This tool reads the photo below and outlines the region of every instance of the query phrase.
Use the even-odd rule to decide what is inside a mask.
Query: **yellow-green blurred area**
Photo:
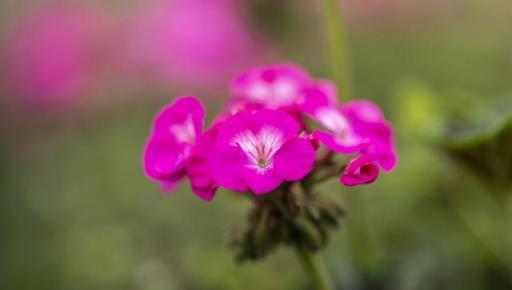
[[[108,47],[108,57],[94,55],[93,88],[77,96],[78,102],[57,102],[51,92],[39,97],[43,86],[20,92],[12,88],[14,74],[21,70],[21,88],[26,88],[35,77],[22,78],[34,67],[30,61],[39,51],[36,43],[29,51],[9,44],[33,30],[13,28],[37,7],[47,5],[42,1],[0,0],[1,51],[12,51],[1,59],[0,118],[0,290],[61,290],[280,289],[311,289],[292,250],[282,248],[257,263],[237,264],[227,244],[230,230],[245,219],[249,200],[221,190],[210,204],[192,195],[185,182],[172,196],[163,195],[156,184],[145,178],[141,166],[141,154],[155,113],[179,94],[195,94],[202,98],[209,110],[208,121],[221,110],[228,98],[228,80],[251,64],[290,61],[302,65],[317,78],[329,78],[329,61],[325,43],[321,0],[270,0],[222,1],[237,8],[221,16],[236,13],[229,25],[243,25],[244,39],[227,48],[223,37],[205,43],[196,63],[188,63],[182,50],[177,50],[181,67],[175,68],[176,60],[152,58],[150,70],[132,71],[161,48],[144,51],[158,32],[132,29],[130,23],[157,17],[144,11],[156,1],[82,1],[97,4],[110,29],[91,30],[112,33],[98,41]],[[335,234],[323,254],[337,289],[392,290],[512,289],[512,189],[512,139],[508,123],[512,114],[512,1],[497,0],[341,0],[356,97],[369,99],[380,105],[396,130],[399,167],[392,174],[382,174],[374,184],[355,188],[342,187],[335,179],[322,187],[323,193],[344,203],[348,213],[343,225]],[[50,67],[65,54],[58,52],[49,56]],[[168,70],[154,70],[154,65],[166,62],[172,67]],[[191,39],[190,49],[202,45],[202,39]],[[230,41],[242,34],[237,29],[233,35],[223,36]],[[49,98],[55,106],[33,98]],[[226,57],[228,63],[211,61]],[[181,79],[180,70],[187,73],[186,80]],[[185,20],[180,29],[190,29]],[[136,47],[124,56],[126,47]],[[235,54],[241,62],[231,63]],[[466,128],[475,128],[467,137]],[[17,56],[24,61],[11,62]],[[153,10],[173,9],[165,6]],[[203,23],[205,28],[216,23]],[[127,66],[134,58],[136,65]],[[196,64],[200,70],[189,69]]]

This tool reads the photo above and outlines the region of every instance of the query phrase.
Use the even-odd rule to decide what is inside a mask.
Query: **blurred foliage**
[[[508,103],[512,89],[511,3],[497,0],[450,1],[433,16],[409,23],[399,21],[394,25],[378,23],[349,25],[350,48],[353,59],[356,96],[372,99],[381,106],[395,126],[400,161],[396,172],[383,176],[373,185],[357,188],[341,188],[336,181],[326,183],[321,190],[330,198],[344,203],[347,212],[343,227],[333,235],[324,255],[339,289],[391,290],[512,289],[512,196],[503,194],[497,199],[488,183],[511,186],[512,122]],[[18,290],[101,289],[115,290],[208,289],[307,289],[307,283],[293,254],[279,247],[263,261],[238,265],[227,248],[227,234],[234,226],[244,221],[250,205],[247,200],[222,191],[212,203],[204,203],[186,190],[186,184],[172,196],[163,196],[153,183],[144,178],[140,165],[140,156],[154,113],[170,99],[171,93],[138,90],[123,90],[123,97],[111,96],[117,101],[82,115],[40,117],[37,113],[12,111],[4,105],[0,109],[0,249],[0,289]],[[255,25],[273,41],[278,60],[297,61],[321,78],[327,75],[318,8],[314,1],[265,1],[253,0],[248,11]],[[218,111],[222,102],[205,94],[209,110]],[[15,6],[13,0],[0,3],[2,17]]]
[[[480,131],[474,132],[467,132],[462,136],[451,137],[442,145],[448,154],[463,165],[469,168],[486,183],[496,191],[509,192],[512,185],[512,115],[506,117],[495,125]]]

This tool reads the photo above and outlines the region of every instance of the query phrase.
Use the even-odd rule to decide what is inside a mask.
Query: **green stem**
[[[328,61],[331,67],[331,76],[336,83],[341,97],[345,100],[354,96],[351,85],[351,67],[349,59],[349,53],[347,45],[347,38],[342,19],[341,12],[341,8],[339,4],[339,0],[323,0],[324,16],[324,24],[329,57]]]
[[[317,177],[312,181],[314,184],[318,184],[328,180],[334,177],[339,177],[340,174],[344,171],[346,166],[337,166],[339,167],[334,167],[334,169],[319,177]]]
[[[309,278],[311,282],[314,286],[316,290],[330,290],[334,289],[329,278],[329,276],[325,267],[321,262],[318,257],[306,248],[301,246],[296,246],[296,252],[306,274]]]

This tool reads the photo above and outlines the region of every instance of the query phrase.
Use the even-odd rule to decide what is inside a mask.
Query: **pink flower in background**
[[[348,163],[347,167],[344,171],[340,177],[340,182],[344,185],[349,186],[353,186],[371,183],[376,180],[379,174],[379,167],[375,160],[374,156],[368,154],[364,154],[360,156],[353,159]]]
[[[305,87],[309,86],[311,80],[307,72],[298,66],[291,64],[278,64],[270,66],[252,68],[236,78],[232,85],[232,92],[235,104],[249,104],[271,109],[276,109],[289,107],[297,105],[303,101],[303,91]]]
[[[99,60],[100,45],[104,39],[104,31],[107,23],[101,11],[87,6],[66,4],[40,7],[31,11],[20,18],[15,20],[9,28],[4,42],[6,69],[3,73],[7,79],[8,91],[20,100],[33,104],[53,108],[65,107],[75,103],[89,91],[99,70],[100,58]]]
[[[284,180],[291,181],[301,179],[311,170],[315,159],[315,151],[308,140],[299,137],[300,126],[295,120],[283,112],[263,109],[256,112],[242,112],[234,115],[220,125],[216,151],[214,157],[214,177],[219,185],[232,190],[243,191],[250,189],[256,194],[263,194],[271,191],[278,187]]]
[[[164,108],[156,118],[153,124],[153,130],[147,144],[144,154],[144,168],[147,176],[152,179],[159,182],[165,191],[171,191],[187,174],[186,165],[191,154],[193,148],[202,132],[204,122],[205,114],[204,108],[200,101],[193,97],[181,97],[174,101],[171,105]]]
[[[137,18],[133,24],[128,30],[128,61],[140,73],[153,76],[178,86],[190,86],[202,88],[207,88],[225,83],[234,73],[258,58],[259,50],[258,43],[254,41],[249,27],[243,20],[239,6],[236,1],[220,0],[160,0],[154,1],[150,8],[141,13],[137,10]]]

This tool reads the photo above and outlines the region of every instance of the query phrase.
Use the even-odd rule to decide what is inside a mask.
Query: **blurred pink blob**
[[[251,31],[244,21],[243,13],[238,1],[224,0],[160,0],[144,12],[137,15],[128,35],[129,40],[128,49],[128,64],[140,74],[159,79],[179,87],[209,88],[224,85],[236,72],[252,63],[257,62],[261,51],[258,47],[257,43],[251,36]]]
[[[101,12],[91,7],[68,5],[51,5],[34,8],[11,24],[8,28],[4,42],[4,53],[6,68],[2,73],[6,80],[9,93],[24,103],[54,109],[59,109],[73,105],[79,101],[80,97],[87,93],[98,72],[100,46],[103,42],[102,37],[106,22]]]

